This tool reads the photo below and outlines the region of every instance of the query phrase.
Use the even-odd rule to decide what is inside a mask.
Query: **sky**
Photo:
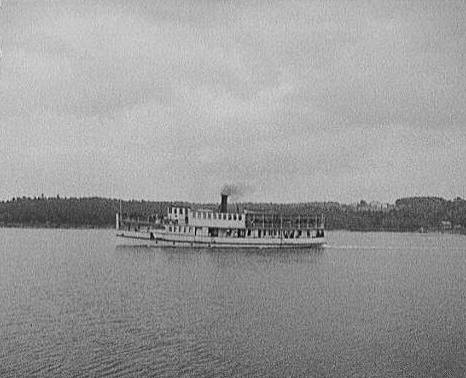
[[[466,197],[466,2],[460,1],[58,1],[2,1],[0,18],[1,53],[0,74],[0,200],[18,196],[98,196],[155,200],[219,201],[220,189],[227,183],[247,188],[240,200],[267,202],[337,201],[347,203],[361,200],[391,202],[401,197],[427,195],[449,198]]]

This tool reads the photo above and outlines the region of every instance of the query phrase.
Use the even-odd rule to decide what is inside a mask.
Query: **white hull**
[[[150,232],[144,231],[139,232],[135,231],[119,231],[116,236],[120,239],[119,244],[124,245],[136,245],[168,247],[190,247],[213,248],[309,248],[322,247],[326,242],[324,237],[314,238],[298,238],[294,239],[276,238],[258,238],[246,237],[242,238],[220,237],[199,236],[170,233],[163,231],[154,231]]]

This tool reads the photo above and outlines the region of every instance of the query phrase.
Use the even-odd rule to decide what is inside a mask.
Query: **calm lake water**
[[[279,251],[162,249],[116,246],[112,230],[74,230],[0,229],[0,334],[1,339],[0,376],[265,376],[441,376],[458,377],[466,375],[466,236],[433,234],[369,233],[328,232],[329,246],[322,250]]]

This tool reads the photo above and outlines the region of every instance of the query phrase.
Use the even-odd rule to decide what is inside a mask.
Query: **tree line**
[[[447,227],[461,232],[466,229],[466,201],[460,198],[451,200],[435,197],[412,197],[398,199],[390,209],[373,210],[363,207],[340,204],[336,202],[316,202],[285,204],[269,203],[229,203],[229,211],[239,211],[248,210],[287,215],[324,216],[327,229],[340,229],[364,231],[404,231],[435,230]],[[196,204],[185,202],[152,201],[136,200],[122,201],[114,199],[96,197],[78,198],[42,197],[22,197],[0,202],[0,226],[45,227],[113,227],[115,223],[115,214],[121,209],[125,216],[143,219],[153,219],[167,214],[167,209],[171,205],[218,209],[218,204]]]

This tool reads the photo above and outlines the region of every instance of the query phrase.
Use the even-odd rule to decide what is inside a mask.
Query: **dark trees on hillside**
[[[466,201],[460,198],[450,201],[435,197],[415,197],[396,200],[394,208],[382,211],[362,211],[366,206],[353,207],[339,204],[335,202],[315,203],[279,204],[267,203],[241,203],[229,205],[229,211],[241,211],[245,209],[252,211],[258,211],[284,215],[299,214],[307,217],[324,215],[327,229],[407,231],[415,231],[421,228],[428,229],[437,229],[442,221],[448,221],[454,226],[466,228]],[[55,227],[112,227],[115,222],[115,213],[119,211],[120,201],[116,199],[98,198],[64,198],[58,197],[48,198],[42,197],[30,198],[24,197],[0,202],[0,225],[42,226]],[[125,215],[145,219],[152,218],[156,215],[166,214],[170,202],[138,201],[122,201],[122,210]],[[219,204],[202,204],[203,208],[217,209]],[[188,203],[177,203],[177,205],[196,206]]]

